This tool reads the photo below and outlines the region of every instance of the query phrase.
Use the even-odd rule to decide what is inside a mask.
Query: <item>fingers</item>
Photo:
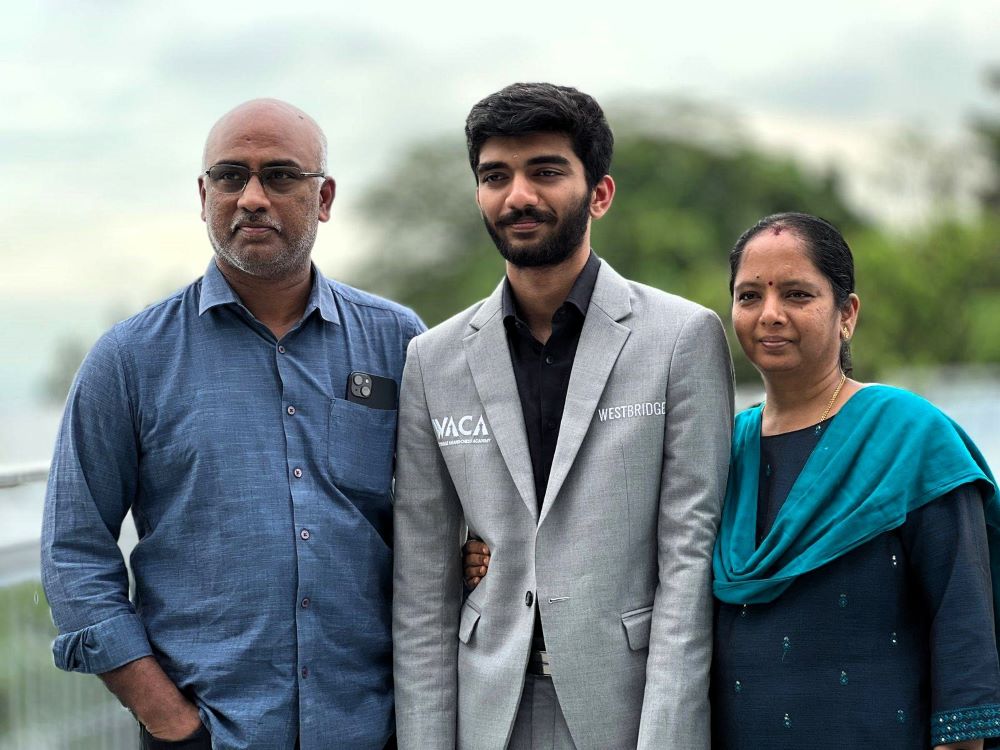
[[[467,578],[476,575],[481,576],[485,575],[488,569],[489,561],[489,557],[481,555],[466,555],[464,564],[465,576]]]
[[[469,539],[464,546],[464,551],[467,555],[471,553],[482,555],[489,555],[490,549],[483,541],[476,539]]]
[[[479,539],[469,539],[463,547],[464,580],[468,589],[474,589],[487,573],[490,559],[490,551],[488,546]]]

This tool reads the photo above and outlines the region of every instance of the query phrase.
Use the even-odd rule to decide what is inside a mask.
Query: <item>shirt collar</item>
[[[312,276],[312,286],[304,317],[309,315],[314,309],[318,309],[322,318],[328,322],[340,325],[340,318],[334,294],[330,282],[324,277],[315,264],[311,264]]]
[[[591,249],[587,262],[576,279],[564,303],[572,305],[585,317],[593,294],[601,262],[600,258]],[[502,312],[504,320],[511,318],[517,319],[518,315],[513,293],[510,287],[509,279],[505,277],[502,293]]]
[[[213,258],[210,262],[203,277],[199,307],[199,316],[212,307],[230,304],[242,305],[240,298],[228,283]],[[315,310],[319,310],[321,317],[328,322],[339,324],[340,318],[331,286],[315,266],[311,264],[312,285],[303,316],[303,320]]]
[[[241,304],[239,297],[231,288],[219,269],[213,257],[210,261],[202,280],[199,308],[199,316],[212,307],[229,304]]]

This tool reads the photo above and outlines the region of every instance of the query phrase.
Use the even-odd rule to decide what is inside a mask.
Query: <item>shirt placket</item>
[[[312,687],[315,683],[313,672],[316,652],[316,630],[313,598],[317,595],[317,545],[323,543],[322,528],[314,508],[318,479],[309,437],[323,422],[323,415],[315,413],[321,406],[321,401],[309,396],[307,384],[298,373],[304,368],[301,359],[304,337],[299,330],[293,330],[275,345],[275,360],[281,388],[282,418],[292,516],[292,532],[296,551],[297,586],[295,593],[295,622],[297,648],[294,672],[298,684],[299,734],[306,730],[305,724],[313,713],[317,698]]]

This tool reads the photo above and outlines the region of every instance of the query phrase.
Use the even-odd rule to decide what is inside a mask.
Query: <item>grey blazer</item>
[[[409,347],[400,398],[395,496],[393,640],[397,736],[402,749],[503,749],[508,742],[524,681],[536,607],[540,609],[555,689],[577,749],[641,748],[709,749],[708,685],[712,638],[711,557],[727,475],[733,414],[732,367],[721,322],[714,313],[684,299],[623,279],[604,261],[589,306],[575,358],[549,481],[539,513],[522,413],[502,321],[500,286],[489,298],[412,340]],[[464,601],[459,546],[467,531],[485,540],[493,552],[489,572]]]

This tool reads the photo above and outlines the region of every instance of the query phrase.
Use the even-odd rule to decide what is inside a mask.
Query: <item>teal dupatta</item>
[[[975,482],[983,495],[992,574],[995,622],[1000,626],[1000,499],[997,484],[981,453],[960,426],[923,398],[903,390],[875,384],[857,391],[829,424],[790,491],[771,528],[758,547],[755,540],[760,458],[761,405],[741,412],[736,419],[727,493],[713,559],[715,597],[732,604],[771,602],[783,593],[799,576],[816,569],[885,532],[903,525],[908,513],[966,483]]]

